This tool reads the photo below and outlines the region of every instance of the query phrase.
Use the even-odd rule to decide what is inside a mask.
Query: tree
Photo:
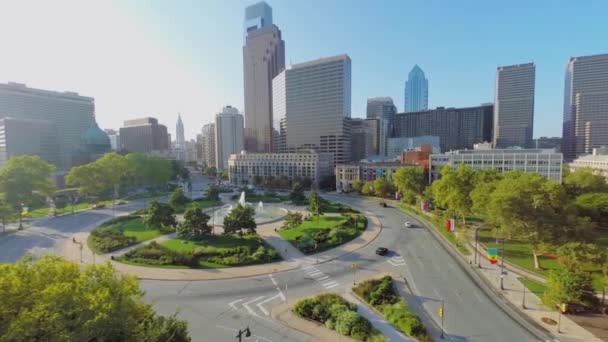
[[[582,168],[572,172],[566,172],[563,178],[563,182],[567,192],[572,198],[585,193],[600,192],[608,192],[608,185],[605,179],[600,175],[595,174],[591,168]]]
[[[156,314],[151,305],[144,302],[137,278],[127,275],[122,275],[114,270],[110,263],[99,265],[87,265],[82,271],[81,266],[54,256],[46,256],[37,261],[25,259],[13,264],[0,264],[0,284],[10,284],[10,286],[0,286],[0,340],[8,342],[19,341],[144,341],[159,342],[164,341],[183,342],[190,341],[187,330],[187,323],[179,320],[174,316],[164,317]]]
[[[170,196],[169,200],[169,204],[175,208],[180,207],[185,205],[190,201],[188,197],[185,196],[182,188],[181,187],[177,187],[172,193]]]
[[[598,302],[592,283],[591,276],[579,268],[571,268],[566,266],[562,266],[554,270],[551,270],[547,278],[546,289],[542,299],[545,304],[550,307],[554,307],[559,304],[565,303],[582,304],[590,306],[594,306]]]
[[[6,229],[6,222],[16,216],[16,212],[12,206],[7,202],[4,194],[0,194],[0,220],[2,223],[3,231],[7,230]]]
[[[178,228],[178,233],[183,236],[187,236],[195,238],[205,235],[209,235],[211,232],[211,226],[207,225],[210,217],[197,207],[187,209],[184,215],[184,221]]]
[[[364,183],[359,180],[355,180],[352,184],[352,189],[360,193],[362,190]]]
[[[226,169],[222,171],[221,175],[221,179],[224,180],[228,180],[229,178],[229,171],[230,170]]]
[[[204,174],[211,177],[215,177],[217,174],[217,169],[214,167],[212,167],[206,166],[204,170]]]
[[[559,183],[548,180],[539,174],[515,171],[507,173],[502,180],[497,183],[495,190],[491,193],[487,207],[486,219],[492,225],[501,229],[505,235],[527,241],[532,245],[535,268],[539,268],[538,256],[543,246],[550,244],[555,244],[564,241],[580,239],[589,225],[574,214],[573,208],[569,203],[563,188]]]
[[[386,180],[386,179],[382,177],[378,177],[373,183],[374,193],[376,196],[384,198],[385,197],[389,196],[392,191],[392,187],[391,183]]]
[[[308,210],[316,216],[323,215],[323,210],[320,196],[319,195],[316,191],[314,191],[310,193],[309,200],[309,206]]]
[[[414,192],[416,194],[421,195],[426,187],[427,182],[425,178],[423,169],[416,167],[404,167],[397,169],[393,177],[394,183],[398,190],[404,193],[408,191]]]
[[[109,153],[96,160],[93,164],[100,168],[104,176],[104,184],[107,184],[107,187],[113,190],[113,197],[115,200],[118,196],[118,193],[121,183],[134,173],[135,167],[123,156],[116,153]]]
[[[71,168],[65,178],[66,184],[73,186],[78,187],[78,191],[81,195],[96,196],[101,196],[107,188],[103,179],[104,177],[103,171],[91,163]]]
[[[361,190],[361,194],[367,196],[373,195],[374,193],[374,182],[372,181],[368,181],[370,182],[365,183],[362,188]]]
[[[295,182],[292,187],[292,189],[289,195],[289,199],[294,203],[300,203],[304,201],[305,199],[304,191],[302,186],[300,182]]]
[[[484,169],[475,171],[474,178],[474,187],[470,194],[472,205],[472,211],[484,217],[487,215],[487,205],[491,194],[495,189],[498,182],[502,178],[501,173],[494,169]]]
[[[158,226],[165,227],[175,227],[177,223],[174,213],[174,210],[172,206],[168,204],[156,201],[152,201],[143,218],[143,223],[150,227]]]
[[[300,225],[303,221],[303,215],[299,212],[290,212],[286,215],[285,219],[284,228],[292,228]]]
[[[600,266],[600,267],[605,263],[607,258],[605,249],[596,244],[580,242],[569,242],[557,248],[557,253],[560,257],[561,261],[567,266],[573,268],[581,268],[584,264],[588,263]]]
[[[240,232],[244,229],[246,229],[247,233],[254,234],[257,227],[254,219],[255,213],[254,209],[249,206],[245,206],[238,204],[224,217],[224,234],[232,234]]]
[[[431,187],[432,192],[435,203],[441,207],[447,209],[448,211],[461,217],[466,226],[466,216],[470,214],[472,205],[470,194],[473,189],[474,182],[472,169],[464,164],[459,164],[455,172],[448,164],[441,169],[441,175],[440,179],[434,182]]]
[[[303,177],[301,181],[302,187],[307,190],[311,189],[312,183],[312,182],[311,178],[307,177]]]
[[[214,185],[210,185],[207,190],[207,199],[215,201],[219,201],[219,191],[218,187]]]
[[[587,193],[577,196],[574,202],[580,214],[589,218],[600,228],[608,229],[608,192],[603,193]]]

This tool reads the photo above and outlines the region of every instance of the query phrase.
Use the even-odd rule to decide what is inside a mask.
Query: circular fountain
[[[265,206],[261,200],[255,207],[253,203],[246,202],[245,196],[245,192],[241,192],[240,198],[237,203],[243,206],[246,206],[254,207],[255,213],[254,219],[257,224],[263,224],[283,218],[287,214],[287,210],[283,208],[267,204]],[[226,204],[219,208],[210,211],[211,220],[209,221],[216,226],[222,226],[225,216],[234,208],[234,204]]]

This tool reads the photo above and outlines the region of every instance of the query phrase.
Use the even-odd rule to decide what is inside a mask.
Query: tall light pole
[[[503,235],[501,242],[501,267],[500,284],[501,290],[504,290],[504,277],[505,273],[504,268],[504,237]]]

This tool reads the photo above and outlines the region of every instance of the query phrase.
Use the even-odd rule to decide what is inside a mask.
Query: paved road
[[[355,280],[349,266],[356,262],[360,268],[355,278],[362,278],[378,272],[387,271],[403,275],[412,286],[415,295],[413,308],[437,323],[437,312],[442,299],[445,303],[445,328],[448,341],[535,341],[533,337],[496,306],[466,275],[425,229],[406,229],[402,226],[405,220],[417,222],[394,208],[381,208],[376,201],[363,198],[334,195],[324,195],[359,208],[366,208],[376,213],[383,225],[383,230],[374,242],[358,251],[326,263],[314,265],[314,257],[309,265],[297,270],[269,275],[228,280],[188,282],[182,281],[141,281],[141,287],[146,293],[146,297],[160,313],[171,314],[177,311],[179,316],[189,322],[189,327],[194,341],[226,341],[235,340],[236,331],[249,325],[254,336],[243,341],[309,341],[310,337],[302,333],[288,329],[271,319],[270,314],[272,307],[286,300],[290,302],[302,297],[326,291],[345,293]],[[101,221],[111,216],[112,210],[105,209],[64,217],[39,221],[34,228],[0,238],[0,262],[13,262],[33,248],[54,249],[58,241],[76,232],[91,230]],[[375,249],[379,246],[388,247],[393,253],[386,257],[376,256]],[[134,203],[116,210],[122,212],[137,209],[141,204]]]

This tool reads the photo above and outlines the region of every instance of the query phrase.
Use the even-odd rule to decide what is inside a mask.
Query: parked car
[[[376,250],[376,254],[382,256],[386,255],[388,253],[388,249],[384,247],[378,247]]]
[[[378,204],[382,207],[386,207],[385,208],[387,207],[387,203],[383,201]]]
[[[92,207],[92,209],[101,209],[106,208],[106,205],[104,204],[98,203],[100,204],[94,204]]]
[[[404,225],[406,228],[411,228],[414,226],[408,221],[406,221]]]

